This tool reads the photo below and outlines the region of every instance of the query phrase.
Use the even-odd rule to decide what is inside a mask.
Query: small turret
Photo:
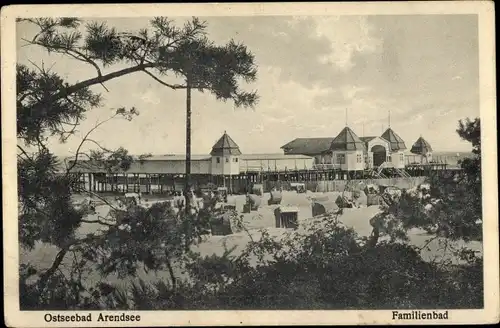
[[[329,150],[331,152],[334,164],[343,170],[350,171],[359,171],[364,169],[365,164],[364,157],[366,150],[366,145],[356,134],[353,130],[347,126],[332,140]]]
[[[403,139],[397,134],[389,127],[382,135],[381,137],[388,141],[390,145],[391,153],[388,160],[394,167],[399,168],[405,168],[405,154],[404,152],[407,148]]]
[[[240,171],[239,170],[239,160],[241,153],[239,147],[229,135],[224,130],[224,133],[220,139],[215,143],[210,154],[212,157],[212,171],[211,169],[213,175],[238,175]]]
[[[422,164],[426,164],[432,161],[432,148],[430,144],[421,136],[417,139],[417,140],[412,146],[411,150],[410,150],[412,154],[420,155],[420,163]]]

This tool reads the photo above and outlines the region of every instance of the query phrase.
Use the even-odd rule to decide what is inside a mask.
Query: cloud
[[[280,80],[297,82],[308,88],[320,87],[333,87],[337,76],[344,68],[349,66],[351,58],[356,52],[372,51],[377,43],[369,37],[370,29],[363,17],[344,18],[336,17],[292,17],[282,16],[276,17],[258,16],[256,17],[241,17],[207,18],[210,29],[210,34],[222,41],[226,41],[230,38],[219,37],[222,34],[228,36],[227,30],[233,31],[236,40],[242,40],[254,52],[258,64],[262,66],[272,66],[280,70],[279,74]]]
[[[337,66],[343,70],[347,71],[353,67],[352,57],[356,53],[369,53],[375,51],[380,45],[380,40],[372,37],[372,28],[368,23],[366,17],[358,16],[339,16],[335,17],[325,17],[315,18],[317,24],[316,29],[319,36],[326,37],[330,43],[331,53],[321,56],[319,62]]]
[[[207,153],[225,129],[246,153],[278,152],[281,145],[297,137],[335,136],[345,124],[345,112],[348,108],[348,122],[358,134],[379,135],[388,124],[388,113],[391,112],[391,126],[409,143],[423,133],[436,150],[465,147],[455,132],[457,119],[479,115],[479,92],[477,16],[457,15],[423,15],[385,16],[299,17],[271,16],[239,17],[206,17],[209,37],[219,44],[232,38],[243,43],[254,53],[258,68],[258,80],[244,89],[257,89],[261,99],[255,110],[238,110],[230,103],[217,102],[210,94],[193,93],[193,153]],[[142,113],[132,122],[111,122],[97,132],[95,138],[104,141],[108,147],[124,146],[134,153],[184,153],[185,144],[185,92],[166,89],[144,74],[139,73],[107,82],[108,94],[98,85],[95,90],[102,93],[106,100],[103,108],[90,111],[80,130],[87,132],[97,120],[105,118],[112,109],[120,106],[137,107]],[[58,56],[48,55],[39,49],[18,47],[18,61],[28,63],[27,59],[44,62],[68,77],[70,81],[82,80],[94,75],[92,68]],[[107,22],[121,30],[131,30],[145,27],[148,19],[112,19]],[[70,148],[75,149],[76,141],[65,145],[54,144],[54,149],[63,152]],[[25,27],[18,29],[19,37],[29,37],[35,30]]]
[[[144,102],[144,103],[149,104],[156,105],[160,104],[160,97],[152,91],[151,90],[147,90],[145,91],[136,93],[134,96],[137,98],[138,98]]]

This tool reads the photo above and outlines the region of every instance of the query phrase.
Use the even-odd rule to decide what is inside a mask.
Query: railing
[[[327,170],[340,169],[342,165],[338,164],[313,164],[312,166],[308,167],[293,167],[279,168],[272,166],[269,167],[265,165],[246,165],[240,166],[240,170],[241,169],[248,172],[259,172],[263,171],[265,171],[263,172],[280,170],[281,171],[285,170],[289,170],[291,171],[304,169],[315,170]]]
[[[406,171],[396,168],[395,167],[395,171],[402,177],[407,178],[411,177]]]
[[[366,169],[368,173],[368,174],[373,176],[377,178],[388,178],[381,172],[379,172],[373,168],[368,168]]]
[[[377,171],[376,170],[377,175],[381,175],[384,168],[381,166],[380,165]]]
[[[460,158],[460,156],[454,155],[435,155],[431,157],[433,158],[427,159],[426,158],[419,155],[406,155],[405,158],[405,164],[407,165],[422,164],[447,164],[451,161],[452,163],[458,161]]]
[[[242,167],[247,171],[254,172],[267,171],[268,169],[268,167],[265,167],[261,165],[246,165]]]
[[[313,167],[313,169],[329,170],[330,169],[340,169],[341,167],[341,165],[339,164],[314,164]]]

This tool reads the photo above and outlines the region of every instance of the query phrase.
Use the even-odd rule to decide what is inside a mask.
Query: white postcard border
[[[484,237],[484,286],[485,308],[480,310],[449,310],[449,320],[392,320],[392,311],[378,310],[361,311],[357,310],[347,311],[146,311],[127,311],[126,314],[137,314],[141,316],[140,326],[241,325],[274,325],[403,324],[433,324],[495,323],[499,321],[500,303],[498,229],[497,157],[496,130],[496,101],[494,5],[492,1],[451,1],[433,2],[422,2],[330,3],[175,4],[37,5],[2,6],[1,16],[2,132],[2,161],[4,264],[4,301],[5,321],[7,326],[38,327],[58,326],[58,323],[48,323],[44,321],[45,311],[19,311],[18,261],[19,257],[17,217],[17,201],[15,85],[16,65],[15,17],[51,16],[106,17],[173,16],[216,16],[281,15],[375,15],[430,14],[479,14],[480,108],[483,154],[482,158]],[[95,321],[99,314],[121,314],[121,311],[93,311],[93,322],[77,322],[73,326],[88,327],[114,326],[117,324]],[[119,326],[137,326],[138,322],[119,322]],[[64,314],[88,314],[83,311],[73,312],[64,310]]]

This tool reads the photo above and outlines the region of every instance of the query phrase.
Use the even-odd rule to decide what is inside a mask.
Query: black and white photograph
[[[126,5],[39,5],[2,7],[2,147],[5,323],[9,326],[38,327],[317,324],[495,323],[499,320],[498,206],[493,2],[454,2],[423,3],[351,3]]]

